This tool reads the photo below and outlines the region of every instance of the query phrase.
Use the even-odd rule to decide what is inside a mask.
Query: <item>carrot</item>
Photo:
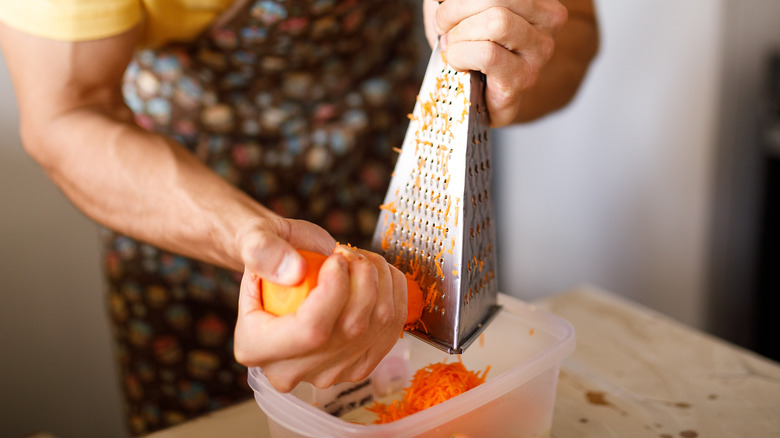
[[[422,314],[423,308],[423,294],[420,287],[411,274],[406,273],[407,287],[407,316],[406,325],[408,329],[418,321]]]
[[[306,264],[306,269],[303,280],[295,286],[286,286],[266,281],[260,280],[261,297],[264,310],[275,315],[280,316],[294,312],[317,284],[319,271],[327,256],[321,254],[299,249],[298,252],[304,257]],[[421,316],[423,307],[422,291],[411,275],[406,274],[407,286],[407,319],[405,323],[407,327],[413,326]]]
[[[463,364],[459,355],[458,362],[449,364],[444,362],[434,363],[420,369],[415,373],[409,386],[404,389],[404,397],[400,400],[395,400],[389,404],[377,402],[366,408],[369,411],[375,413],[378,417],[373,424],[382,424],[391,422],[423,410],[459,395],[485,382],[486,375],[490,368],[489,366],[481,373],[468,370]]]
[[[317,285],[317,281],[320,268],[327,258],[325,255],[304,250],[297,250],[304,258],[306,264],[306,268],[303,280],[296,285],[292,286],[287,286],[281,285],[267,281],[261,281],[260,287],[263,307],[267,312],[280,316],[294,312],[308,295],[309,292]]]

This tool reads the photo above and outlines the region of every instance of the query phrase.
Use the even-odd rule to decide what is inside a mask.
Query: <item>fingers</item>
[[[277,317],[262,310],[255,274],[246,271],[242,281],[239,302],[239,309],[235,335],[234,352],[238,362],[248,366],[264,366],[270,362],[297,357],[315,352],[330,341],[338,320],[343,311],[349,296],[349,268],[346,260],[341,255],[331,255],[320,268],[318,284],[293,314]]]
[[[538,79],[542,64],[517,55],[502,47],[492,42],[478,41],[477,42],[459,43],[450,45],[447,54],[448,63],[458,70],[471,70],[483,72],[486,76],[487,82],[485,90],[485,97],[492,126],[502,126],[512,123],[517,113],[522,93],[532,87]]]
[[[528,16],[517,11],[523,9],[533,9],[517,7],[513,10],[504,6],[491,6],[472,15],[466,15],[442,36],[442,49],[446,51],[448,62],[457,69],[481,71],[487,75],[498,75],[499,84],[504,84],[512,76],[521,76],[525,79],[513,85],[527,88],[534,84],[540,69],[551,58],[555,44],[551,32],[545,28],[534,25]],[[525,5],[532,2],[506,2],[514,6],[519,3]],[[473,3],[468,3],[467,9],[474,9]],[[442,14],[440,9],[437,15]]]
[[[339,381],[358,381],[368,376],[395,344],[399,338],[406,320],[407,306],[406,276],[393,266],[388,264],[385,259],[377,254],[366,251],[360,251],[376,265],[380,280],[380,289],[371,323],[370,333],[361,341],[368,342],[366,350],[357,350],[356,353],[360,355],[343,369],[335,378]]]
[[[527,57],[544,58],[549,58],[554,41],[550,34],[540,31],[521,16],[513,13],[504,7],[496,7],[466,18],[442,37],[442,48],[447,51],[450,44],[461,42],[480,41],[491,41],[505,48],[510,51]]]
[[[336,247],[336,252],[345,256],[349,263],[350,284],[349,299],[346,305],[341,319],[338,324],[341,332],[347,341],[352,341],[361,337],[369,327],[372,321],[372,315],[379,296],[380,278],[375,265],[367,257],[357,250],[351,249],[343,245]]]
[[[535,84],[541,69],[551,57],[554,47],[554,41],[551,36],[540,32],[521,17],[510,12],[504,8],[492,8],[481,14],[469,17],[455,27],[442,39],[446,48],[448,63],[458,70],[471,70],[483,72],[488,77],[487,95],[488,107],[493,123],[503,121],[505,112],[510,112],[509,119],[512,117],[521,93]]]
[[[372,323],[372,327],[377,327],[378,330],[382,330],[389,325],[393,323],[397,316],[397,308],[394,290],[394,280],[391,271],[391,267],[384,258],[378,254],[367,251],[360,251],[373,265],[376,270],[378,278],[378,287],[376,301],[373,313],[371,316]]]
[[[407,283],[405,275],[399,270],[393,266],[385,263],[388,268],[388,272],[392,285],[390,290],[392,294],[384,294],[393,300],[394,316],[393,320],[389,322],[385,331],[374,341],[369,349],[360,360],[354,364],[341,375],[342,380],[349,381],[358,381],[368,376],[393,347],[398,340],[403,330],[407,314]]]
[[[521,17],[533,26],[549,33],[555,33],[563,24],[566,20],[566,8],[557,0],[446,0],[436,10],[436,16],[435,27],[440,34],[447,33],[466,18],[481,14],[493,8],[502,8],[513,14]]]
[[[351,301],[352,287],[351,263],[341,254],[333,254],[327,258],[320,269],[317,286],[313,289],[299,307],[295,314],[298,323],[301,327],[292,339],[298,341],[301,351],[297,352],[315,350],[323,346],[330,340],[338,326],[342,315],[349,310],[348,306]]]
[[[446,54],[447,62],[459,71],[482,71],[487,76],[486,99],[492,126],[502,126],[514,122],[520,107],[522,94],[536,84],[542,69],[552,57],[555,45],[554,37],[567,21],[567,9],[557,0],[448,0],[437,6],[425,5],[431,23],[427,26],[440,35],[440,46]]]
[[[384,258],[375,253],[338,246],[335,252],[345,254],[350,260],[350,277],[365,277],[364,279],[351,282],[350,302],[345,305],[343,319],[336,323],[330,355],[322,357],[313,369],[302,378],[319,387],[327,387],[336,382],[361,380],[370,374],[399,338],[406,318],[406,279],[402,273],[388,264]],[[376,293],[365,293],[375,279]],[[371,305],[373,300],[373,312],[368,310]]]

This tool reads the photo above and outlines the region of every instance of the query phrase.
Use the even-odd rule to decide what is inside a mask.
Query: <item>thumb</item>
[[[286,238],[294,247],[327,255],[331,254],[335,248],[337,243],[331,235],[323,228],[313,223],[302,220],[290,219],[285,219],[289,234]]]
[[[437,31],[436,16],[436,10],[439,6],[438,1],[430,1],[426,0],[423,4],[423,12],[424,32],[430,46],[432,48],[436,45],[439,35]]]
[[[246,270],[256,274],[265,280],[284,285],[295,285],[303,279],[305,268],[305,261],[292,244],[284,238],[290,235],[289,225],[282,218],[258,218],[243,226],[236,234],[236,244],[243,264]]]

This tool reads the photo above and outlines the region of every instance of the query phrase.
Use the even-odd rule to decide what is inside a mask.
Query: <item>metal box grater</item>
[[[410,333],[450,353],[461,353],[474,341],[497,312],[496,248],[491,195],[491,146],[488,115],[484,97],[485,76],[478,72],[457,72],[446,63],[437,44],[432,53],[385,199],[373,237],[373,248],[402,271],[413,275],[423,290],[425,306],[420,320]]]

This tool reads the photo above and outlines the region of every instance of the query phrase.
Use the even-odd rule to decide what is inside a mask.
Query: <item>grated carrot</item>
[[[396,213],[397,209],[396,208],[395,201],[388,202],[390,203],[380,205],[379,208],[385,210],[386,210],[392,213]]]
[[[441,267],[439,260],[444,252],[444,248],[443,247],[437,255],[436,253],[435,259],[435,263],[437,270],[438,275],[443,279],[444,278],[444,274]]]
[[[468,370],[463,364],[459,355],[458,362],[452,363],[439,362],[430,364],[418,370],[414,375],[409,386],[404,389],[404,395],[402,400],[396,400],[389,404],[377,402],[367,408],[368,411],[375,413],[379,417],[373,424],[385,424],[408,416],[450,399],[478,386],[483,383],[490,368],[490,365],[481,373]]]
[[[392,235],[395,229],[395,223],[391,222],[382,238],[381,244],[381,248],[385,251],[390,248],[390,242],[392,238]]]
[[[427,292],[425,298],[425,308],[431,311],[434,305],[434,302],[438,295],[438,291],[437,284],[433,283],[428,287]]]

